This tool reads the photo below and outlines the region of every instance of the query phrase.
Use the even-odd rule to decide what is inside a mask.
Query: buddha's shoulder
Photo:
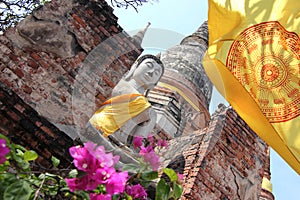
[[[112,92],[112,96],[118,96],[124,94],[135,94],[139,93],[136,88],[132,86],[132,85],[125,81],[120,81],[114,88]]]

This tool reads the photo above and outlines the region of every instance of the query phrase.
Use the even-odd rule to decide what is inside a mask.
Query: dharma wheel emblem
[[[268,119],[272,123],[288,121],[300,115],[300,41],[299,36],[295,33],[289,32],[277,21],[258,24],[248,28],[242,32],[232,44],[227,57],[226,65],[231,72],[245,88],[260,107],[264,114]]]

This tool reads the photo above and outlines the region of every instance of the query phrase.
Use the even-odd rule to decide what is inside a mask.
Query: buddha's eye
[[[154,74],[157,76],[159,76],[160,72],[159,70],[155,70]]]
[[[154,67],[152,62],[146,62],[146,64],[149,68],[153,68]]]

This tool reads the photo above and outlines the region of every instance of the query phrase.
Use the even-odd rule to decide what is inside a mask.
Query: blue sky
[[[145,42],[143,42],[143,46],[146,51],[158,51],[163,50],[171,46],[178,44],[183,37],[193,33],[207,18],[208,5],[206,0],[184,0],[179,1],[169,0],[160,0],[159,2],[145,4],[141,7],[138,8],[138,13],[132,8],[128,8],[127,10],[120,8],[115,8],[114,14],[120,19],[118,21],[125,31],[132,34],[146,26],[147,22],[152,22],[148,32],[145,36]],[[276,152],[271,151],[271,181],[273,184],[273,193],[276,200],[289,200],[300,199],[300,176],[293,170],[278,156]],[[222,97],[214,90],[210,110],[214,111],[219,103],[226,103]],[[153,33],[162,33],[158,36]],[[171,36],[173,37],[168,37],[167,35]]]

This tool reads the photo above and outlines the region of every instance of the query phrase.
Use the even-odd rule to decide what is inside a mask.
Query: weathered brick
[[[78,54],[79,59],[82,61],[84,61],[86,57],[86,54],[82,51],[81,50]]]
[[[80,29],[80,24],[76,21],[74,21],[73,24],[76,29]]]
[[[18,103],[13,106],[21,113],[24,113],[22,112],[26,109],[19,103]]]
[[[111,87],[113,88],[115,86],[113,82],[106,76],[104,75],[102,75],[103,80]]]
[[[9,58],[15,62],[18,62],[19,60],[18,56],[13,53],[10,53],[9,56]]]
[[[39,61],[40,60],[40,56],[36,53],[32,53],[31,56],[34,60]]]
[[[19,122],[19,121],[21,118],[19,115],[11,110],[9,110],[6,112],[11,119],[17,122]]]
[[[114,25],[109,28],[113,31],[113,32],[118,33],[119,31]]]
[[[90,9],[89,9],[86,11],[89,15],[93,15],[95,13]]]
[[[101,103],[98,104],[100,104],[106,100],[106,98],[100,93],[99,92],[96,96],[96,98],[100,100]]]
[[[103,26],[100,26],[99,29],[102,33],[108,37],[111,35]]]
[[[48,135],[53,138],[57,138],[58,136],[54,134],[52,130],[48,127],[43,125],[43,126],[40,127],[41,131],[42,130]]]
[[[30,94],[32,93],[32,88],[29,86],[25,84],[21,86],[23,87],[22,88],[25,93]]]
[[[102,21],[106,21],[108,19],[103,15],[101,13],[100,18]]]
[[[72,16],[84,29],[86,26],[86,25],[83,21],[78,15],[74,14],[72,14]]]
[[[32,59],[28,59],[27,63],[28,65],[29,66],[33,68],[34,69],[38,69],[39,65],[39,64]]]
[[[99,21],[94,18],[92,20],[91,18],[91,23],[95,26],[97,27],[101,25]]]
[[[66,98],[64,95],[61,95],[60,97],[62,101],[62,102],[66,102],[67,99]]]
[[[44,68],[47,70],[50,66],[48,63],[43,60],[39,60],[39,64]]]
[[[24,75],[23,71],[19,68],[16,68],[13,70],[16,75],[20,78],[23,78],[24,76]]]

